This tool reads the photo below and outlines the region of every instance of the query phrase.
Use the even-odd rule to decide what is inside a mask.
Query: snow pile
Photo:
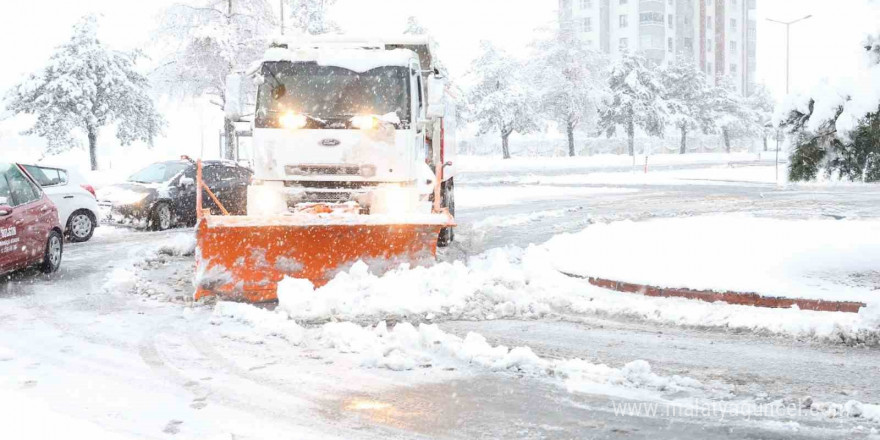
[[[656,298],[610,291],[562,274],[559,269],[593,275],[594,265],[619,271],[600,276],[619,276],[625,281],[663,284],[664,279],[678,287],[736,289],[767,291],[777,295],[786,292],[836,299],[854,296],[869,298],[871,278],[847,277],[876,263],[877,223],[854,221],[785,221],[736,216],[711,216],[703,218],[663,220],[640,223],[625,222],[591,226],[579,234],[560,235],[541,246],[497,248],[463,261],[439,263],[430,267],[402,266],[380,275],[373,274],[365,263],[356,263],[349,271],[340,273],[328,284],[315,290],[308,281],[287,279],[279,285],[279,309],[294,319],[306,322],[346,321],[375,322],[393,317],[412,322],[436,322],[446,320],[535,319],[550,315],[611,315],[668,324],[778,334],[849,343],[880,344],[880,303],[871,302],[857,314],[804,311],[797,309],[768,309],[674,298]],[[674,230],[688,233],[693,246],[706,245],[710,258],[681,251],[682,241],[664,236]],[[693,271],[681,270],[695,285],[680,286],[680,279],[667,277],[665,270],[674,271],[680,265]],[[659,250],[649,259],[641,253],[651,243]],[[810,236],[814,240],[804,244],[794,238]],[[727,249],[722,253],[710,244],[723,244]],[[607,265],[604,259],[616,261],[620,266]],[[645,272],[657,278],[638,278]],[[716,284],[727,280],[741,284]],[[852,285],[840,285],[843,278]],[[811,290],[792,289],[791,285]]]
[[[534,278],[542,275],[541,271],[531,271],[541,263],[532,260],[522,248],[505,248],[492,250],[468,260],[467,264],[461,262],[441,263],[431,267],[411,267],[403,265],[380,276],[371,273],[366,263],[358,262],[347,272],[342,272],[327,284],[316,291],[307,280],[284,279],[278,286],[279,307],[295,319],[311,321],[329,319],[374,321],[387,315],[429,320],[435,317],[447,319],[494,319],[507,317],[536,318],[548,314],[553,300],[542,288],[548,283],[537,283],[537,287],[530,286]]]
[[[102,287],[105,291],[113,293],[126,293],[132,291],[137,287],[138,281],[137,276],[132,267],[116,267],[108,274]]]
[[[636,222],[626,221],[608,224],[597,224],[578,233],[556,236],[547,243],[555,267],[567,273],[662,287],[682,287],[704,290],[754,292],[769,296],[848,301],[874,302],[880,299],[880,275],[877,271],[877,263],[880,259],[880,222],[852,220],[782,220],[758,218],[744,215],[716,215],[709,216]]]
[[[215,307],[214,312],[215,318],[229,318],[249,325],[255,329],[256,335],[251,335],[250,340],[262,341],[267,336],[275,336],[283,339],[294,345],[298,345],[302,342],[305,330],[294,321],[282,314],[239,303],[219,302]]]
[[[304,329],[281,310],[271,312],[247,305],[221,302],[215,308],[215,318],[225,317],[252,325],[257,333],[248,335],[227,331],[224,336],[261,344],[266,336],[280,337],[305,350],[329,350],[341,354],[355,356],[361,366],[401,371],[423,368],[437,368],[447,370],[474,369],[495,372],[512,372],[538,378],[559,380],[570,391],[656,399],[669,394],[682,393],[711,393],[715,395],[728,395],[731,389],[720,384],[705,385],[693,379],[676,376],[665,377],[654,374],[646,361],[637,360],[618,369],[602,364],[594,364],[582,359],[551,360],[539,357],[528,347],[509,348],[502,345],[492,345],[481,335],[470,332],[463,338],[444,332],[435,324],[422,324],[400,323],[390,328],[384,320],[375,325],[362,326],[351,322],[330,322],[317,327]]]
[[[173,256],[192,256],[195,254],[196,244],[196,238],[194,234],[177,234],[170,240],[161,244],[157,251],[159,254]]]

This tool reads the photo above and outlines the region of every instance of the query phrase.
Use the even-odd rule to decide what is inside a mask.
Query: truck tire
[[[441,189],[441,205],[449,210],[450,215],[455,216],[455,208],[454,185],[453,179],[450,179],[443,183]],[[454,228],[450,227],[441,229],[438,239],[438,247],[448,247],[454,240]]]

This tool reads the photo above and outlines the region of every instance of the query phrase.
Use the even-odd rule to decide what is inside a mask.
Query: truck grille
[[[361,172],[360,166],[354,165],[290,165],[285,167],[285,170],[288,175],[337,175],[360,176]]]

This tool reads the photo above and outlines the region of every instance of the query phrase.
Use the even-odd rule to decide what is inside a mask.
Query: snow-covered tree
[[[762,138],[764,151],[768,151],[768,137],[772,135],[775,131],[772,121],[775,105],[775,101],[767,88],[762,85],[758,85],[750,96],[746,97],[746,105],[751,109],[752,113],[756,119],[756,126],[760,128],[760,135]]]
[[[472,121],[477,123],[481,134],[485,134],[494,131],[500,134],[502,140],[503,158],[510,159],[509,137],[513,132],[528,133],[538,129],[537,112],[534,94],[527,85],[522,64],[503,51],[484,41],[482,45],[482,53],[472,64],[471,74],[475,76],[475,83],[468,94],[467,99],[470,105],[467,113]]]
[[[791,136],[793,148],[790,158],[789,177],[792,181],[813,180],[824,170],[825,175],[856,181],[880,182],[880,97],[880,83],[876,80],[880,75],[880,35],[873,35],[864,42],[865,60],[860,70],[854,69],[844,82],[825,82],[819,85],[809,94],[789,97],[787,103],[779,108],[776,119],[781,127]]]
[[[414,16],[410,16],[407,20],[406,27],[403,33],[405,34],[418,35],[424,35],[428,33],[425,27],[421,25],[418,19]]]
[[[718,86],[714,87],[711,92],[712,99],[713,117],[716,125],[721,131],[726,153],[731,153],[731,139],[754,136],[760,136],[765,128],[760,123],[760,118],[749,105],[745,97],[738,93],[732,79],[728,77],[722,77]]]
[[[700,130],[704,132],[709,132],[713,130],[713,113],[711,107],[711,89],[707,83],[705,76],[693,62],[686,60],[678,62],[673,62],[660,72],[665,91],[664,97],[669,111],[670,121],[681,134],[680,154],[685,154],[687,150],[687,134],[693,130]]]
[[[36,120],[33,126],[24,133],[41,136],[47,140],[50,152],[63,151],[77,144],[77,137],[83,135],[87,138],[92,170],[97,170],[97,142],[103,127],[115,125],[117,138],[124,146],[136,141],[151,143],[161,132],[164,123],[148,93],[149,85],[147,78],[137,71],[135,64],[138,54],[111,50],[97,38],[97,18],[87,15],[74,26],[72,39],[59,47],[50,58],[48,65],[11,89],[6,97],[9,110],[14,113],[35,115]]]
[[[668,109],[664,99],[665,91],[656,69],[650,68],[642,56],[635,54],[625,54],[612,65],[608,79],[609,95],[604,101],[604,107],[599,111],[599,130],[606,132],[609,137],[615,134],[618,128],[622,127],[627,135],[630,156],[635,156],[634,140],[636,127],[651,135],[661,137],[668,120]]]
[[[160,65],[153,74],[158,83],[166,92],[197,97],[208,96],[211,102],[222,109],[226,101],[226,79],[229,74],[245,68],[258,59],[267,47],[267,35],[274,31],[275,21],[274,13],[267,0],[201,0],[193,4],[175,4],[165,11],[158,34],[159,40],[168,46],[170,54]],[[224,124],[226,143],[224,154],[227,158],[234,158],[234,123],[227,117]]]
[[[589,49],[583,44],[563,32],[548,39],[534,42],[536,52],[529,67],[531,72],[530,76],[536,79],[542,112],[552,120],[558,123],[566,132],[568,143],[569,156],[575,156],[575,130],[592,115],[605,95],[607,62],[601,54]]]
[[[329,19],[328,13],[329,9],[337,0],[285,0],[289,7],[291,23],[295,29],[311,35],[317,35],[331,33],[335,33],[340,30],[338,25]]]

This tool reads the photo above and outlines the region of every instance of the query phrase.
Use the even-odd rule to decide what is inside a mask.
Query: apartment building
[[[713,84],[718,84],[724,76],[731,78],[740,93],[747,95],[753,92],[756,67],[756,0],[560,0],[559,17],[562,31],[575,35],[581,43],[608,54],[612,59],[626,52],[639,52],[658,66],[677,58],[688,59],[696,63]]]

